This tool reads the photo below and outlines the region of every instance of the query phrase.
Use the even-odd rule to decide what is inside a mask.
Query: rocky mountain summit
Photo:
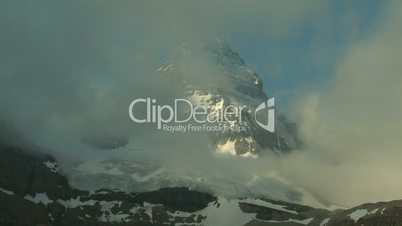
[[[193,104],[198,105],[206,106],[210,112],[218,112],[222,109],[230,105],[239,106],[247,106],[241,111],[241,115],[236,115],[231,118],[230,122],[219,122],[231,129],[226,133],[217,133],[211,136],[212,141],[218,152],[244,156],[255,156],[260,154],[265,150],[270,150],[275,153],[286,153],[292,150],[300,148],[301,142],[298,136],[296,124],[290,122],[284,114],[277,113],[275,119],[276,128],[274,133],[269,132],[260,127],[256,122],[254,113],[257,107],[268,100],[268,95],[264,92],[262,80],[255,70],[246,65],[245,61],[241,58],[239,54],[233,51],[227,43],[219,39],[215,39],[204,43],[185,43],[180,46],[170,58],[158,71],[163,76],[167,76],[171,78],[172,82],[179,83],[182,88],[183,96],[190,100]],[[266,114],[256,114],[260,121],[267,121]],[[239,126],[245,129],[241,131],[237,129]]]

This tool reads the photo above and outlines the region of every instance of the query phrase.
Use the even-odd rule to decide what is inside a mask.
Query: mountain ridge
[[[71,187],[54,159],[48,154],[44,154],[39,158],[28,150],[20,149],[16,147],[0,145],[0,166],[1,170],[0,185],[0,225],[46,225],[50,226],[67,225],[209,225],[245,225],[249,226],[290,225],[298,226],[305,225],[311,226],[378,225],[402,225],[402,200],[364,204],[356,207],[344,210],[330,211],[292,203],[261,198],[243,198],[229,200],[209,194],[181,187],[173,188],[164,188],[154,191],[135,193],[127,193],[116,190],[101,189],[94,192],[79,190]],[[7,163],[16,158],[21,159],[21,163],[11,168]],[[38,172],[39,176],[32,176],[32,172]],[[22,176],[14,176],[18,173]]]

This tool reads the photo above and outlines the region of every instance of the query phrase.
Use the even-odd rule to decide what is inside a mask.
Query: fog
[[[253,42],[252,37],[270,42],[287,38],[300,31],[305,20],[310,17],[325,18],[316,25],[325,33],[328,28],[326,13],[330,11],[332,4],[319,1],[297,2],[282,2],[257,1],[253,4],[241,1],[198,2],[178,1],[176,5],[165,1],[112,2],[108,1],[67,1],[63,2],[45,1],[33,2],[5,1],[0,8],[0,118],[12,125],[31,141],[52,151],[84,161],[100,158],[116,157],[137,159],[146,158],[175,172],[189,172],[209,178],[222,177],[245,186],[243,190],[289,200],[303,201],[302,194],[307,192],[318,198],[337,204],[350,206],[366,202],[382,201],[402,198],[402,183],[397,175],[402,171],[401,130],[402,67],[400,63],[402,48],[398,43],[402,36],[400,2],[390,2],[376,24],[372,25],[374,34],[366,39],[353,42],[334,68],[334,76],[324,83],[317,82],[306,88],[305,84],[290,92],[299,94],[289,104],[289,113],[299,125],[305,147],[288,156],[265,155],[258,159],[253,159],[216,156],[207,141],[206,134],[168,134],[155,131],[154,127],[134,124],[127,115],[128,106],[134,98],[152,96],[165,104],[178,94],[175,84],[169,85],[165,78],[155,75],[156,71],[184,40],[195,42],[212,37],[221,37],[230,41],[234,36],[242,40],[233,43]],[[131,147],[140,148],[143,152],[93,150],[82,142],[82,138],[96,135],[128,136]],[[207,61],[193,68],[197,75],[212,74]],[[331,54],[324,49],[314,53],[318,63],[321,55]],[[276,84],[263,84],[267,92]],[[353,19],[346,18],[341,25],[349,24]],[[281,62],[279,67],[286,67],[288,62]],[[216,78],[211,76],[204,78],[210,81]],[[219,85],[225,83],[219,76]]]
[[[329,89],[325,91],[307,91],[307,95],[303,96],[296,105],[303,119],[301,126],[308,147],[302,154],[298,154],[286,160],[288,165],[295,166],[294,172],[288,172],[292,181],[297,181],[321,196],[333,201],[347,205],[355,205],[361,202],[400,199],[402,186],[400,178],[402,153],[401,148],[402,122],[399,118],[402,112],[402,91],[401,87],[402,81],[400,60],[402,56],[402,47],[396,43],[402,36],[402,30],[399,25],[402,21],[400,2],[392,4],[387,10],[387,17],[381,22],[386,25],[378,29],[373,37],[358,43],[351,47],[336,69],[336,76]],[[305,176],[292,175],[295,171]]]

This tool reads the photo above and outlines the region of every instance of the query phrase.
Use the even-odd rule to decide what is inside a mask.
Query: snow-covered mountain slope
[[[247,196],[259,196],[257,195],[291,201],[294,201],[302,196],[299,191],[284,183],[274,177],[254,178],[248,178],[248,175],[244,175],[233,173],[218,172],[213,170],[209,173],[207,168],[205,171],[186,172],[175,169],[144,162],[121,160],[113,159],[115,160],[95,160],[86,162],[79,165],[71,174],[71,182],[75,185],[85,189],[94,190],[102,188],[113,189],[117,189],[129,192],[134,191],[140,191],[155,190],[161,187],[186,187],[197,190],[221,195],[228,198]],[[245,180],[249,183],[244,184]]]
[[[190,100],[193,104],[207,106],[210,112],[218,112],[222,109],[230,105],[239,106],[247,106],[242,110],[240,118],[237,115],[231,118],[231,122],[219,122],[226,125],[231,130],[229,132],[212,134],[211,139],[218,153],[226,153],[235,155],[250,156],[254,156],[260,154],[265,150],[269,150],[275,153],[285,153],[300,147],[301,143],[297,133],[297,126],[287,120],[286,115],[277,113],[275,123],[276,124],[275,133],[268,132],[260,127],[256,122],[254,115],[256,107],[268,100],[268,96],[264,91],[262,81],[257,72],[250,68],[239,55],[230,48],[228,44],[221,40],[217,39],[202,43],[183,43],[170,58],[158,71],[163,76],[168,76],[174,82],[180,84],[183,92],[183,96]],[[238,126],[242,126],[246,130],[238,132]],[[264,117],[257,115],[262,121],[267,120]]]
[[[250,164],[262,164],[261,159],[246,159],[240,158],[239,161],[249,161],[242,166],[236,167],[229,166],[236,163],[229,159],[217,159],[217,161],[222,161],[222,164],[229,164],[228,168],[222,169],[207,167],[204,169],[183,169],[166,166],[162,166],[154,163],[114,158],[116,159],[95,159],[77,164],[77,166],[68,173],[70,181],[73,185],[82,189],[94,191],[100,189],[117,189],[127,192],[141,192],[159,189],[165,187],[186,187],[195,190],[220,196],[227,199],[236,199],[244,197],[261,197],[313,206],[320,208],[326,208],[330,209],[330,206],[321,202],[308,192],[287,181],[277,173],[273,172],[254,172],[254,169],[250,167],[251,172],[244,172],[243,166],[247,167]]]

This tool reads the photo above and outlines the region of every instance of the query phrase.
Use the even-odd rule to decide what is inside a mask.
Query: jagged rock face
[[[285,153],[300,147],[301,143],[298,137],[297,130],[297,126],[293,123],[289,122],[284,114],[276,114],[276,130],[274,134],[263,129],[256,123],[254,113],[257,106],[266,101],[268,97],[263,88],[262,80],[256,72],[245,64],[244,60],[223,41],[217,39],[207,43],[183,43],[173,55],[158,71],[159,73],[170,77],[174,83],[179,83],[183,89],[183,96],[190,100],[193,104],[206,106],[210,112],[219,112],[219,110],[230,105],[241,106],[246,106],[246,108],[242,109],[241,114],[235,115],[229,120],[234,122],[221,122],[230,128],[229,132],[223,133],[216,133],[211,136],[212,142],[218,152],[244,156],[255,156],[261,153],[263,149],[268,149],[276,153]],[[235,126],[241,126],[246,129],[239,132]]]

